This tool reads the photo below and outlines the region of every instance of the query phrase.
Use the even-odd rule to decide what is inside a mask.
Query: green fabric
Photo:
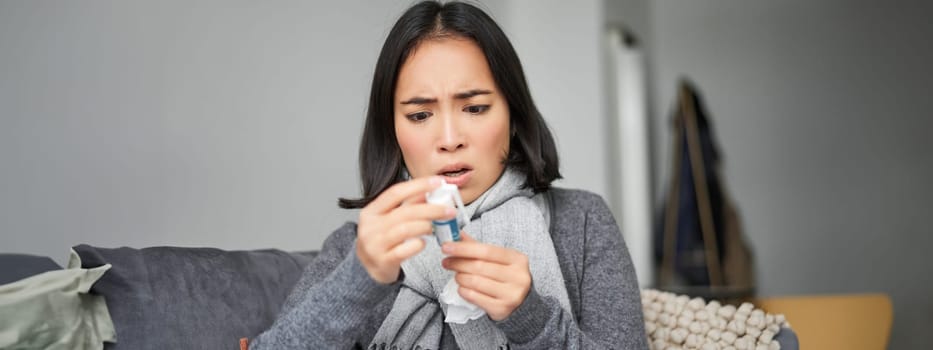
[[[103,349],[103,342],[116,342],[116,335],[112,321],[103,297],[87,294],[91,287],[111,266],[109,264],[90,269],[82,269],[80,259],[73,249],[66,269],[47,272],[4,285],[0,285],[0,349]]]

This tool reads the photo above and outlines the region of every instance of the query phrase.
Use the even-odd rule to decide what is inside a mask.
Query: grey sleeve
[[[509,339],[515,349],[648,349],[642,311],[640,293],[634,269],[626,246],[609,209],[600,197],[593,195],[583,230],[585,235],[584,256],[580,288],[581,306],[576,320],[560,307],[557,300],[537,294],[533,288],[522,305],[514,311],[510,317],[498,323]]]
[[[334,232],[325,242],[321,252],[308,266],[286,301],[278,317],[272,327],[250,341],[250,349],[289,349],[352,348],[363,340],[371,338],[372,322],[384,318],[376,314],[385,309],[380,305],[398,291],[399,283],[383,285],[371,279],[355,254],[355,229],[348,224]]]

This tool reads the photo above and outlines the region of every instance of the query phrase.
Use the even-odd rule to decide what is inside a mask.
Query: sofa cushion
[[[124,248],[111,249],[80,245],[73,248],[81,257],[83,267],[94,267],[109,263],[113,266],[92,288],[91,292],[105,297],[117,332],[117,343],[107,345],[107,349],[232,349],[238,346],[240,338],[256,336],[271,325],[285,299],[300,276],[303,269],[313,258],[315,253],[289,253],[277,250],[227,251],[209,248],[155,247],[142,249]]]
[[[62,268],[49,257],[21,254],[0,254],[0,285],[2,285],[20,280],[35,275],[45,272],[62,269]]]

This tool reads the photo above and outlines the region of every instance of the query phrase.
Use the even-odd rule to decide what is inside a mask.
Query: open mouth
[[[444,167],[436,174],[443,176],[447,182],[458,186],[463,186],[469,181],[472,176],[471,174],[473,170],[467,163],[455,163]]]
[[[453,171],[443,172],[439,175],[441,175],[449,177],[456,177],[461,175],[469,171],[469,169],[463,168]]]
[[[465,163],[454,163],[456,164],[451,164],[442,168],[436,173],[449,179],[460,178],[465,175],[469,174],[473,169]]]

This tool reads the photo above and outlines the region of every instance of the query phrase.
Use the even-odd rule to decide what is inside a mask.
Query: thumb
[[[472,242],[476,240],[465,231],[461,231],[460,234],[461,241],[466,242]]]

